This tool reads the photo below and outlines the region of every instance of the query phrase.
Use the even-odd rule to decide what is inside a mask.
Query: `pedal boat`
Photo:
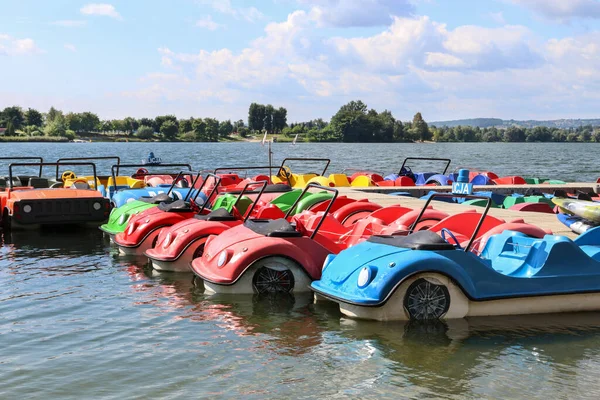
[[[416,232],[405,237],[373,237],[367,241],[336,256],[329,256],[325,264],[321,280],[311,283],[317,300],[330,300],[338,303],[342,313],[353,318],[379,320],[411,320],[452,319],[468,317],[554,313],[600,310],[600,228],[592,228],[574,240],[564,236],[554,235],[532,225],[512,222],[497,227],[487,232],[478,242],[474,234],[462,249],[449,232],[441,232],[441,236],[431,232]]]
[[[329,253],[337,253],[373,234],[379,232],[397,219],[414,210],[397,206],[382,208],[377,210],[347,227],[335,219],[330,213],[330,209],[337,196],[337,189],[324,187],[311,183],[305,189],[315,188],[334,192],[334,197],[323,212],[315,213],[307,211],[295,216],[289,222],[288,217],[274,220],[248,220],[244,224],[230,229],[218,236],[210,236],[206,242],[202,257],[196,258],[191,262],[192,272],[204,281],[206,292],[240,294],[293,292],[300,292],[309,290],[308,284],[313,280],[320,278],[322,262]]]

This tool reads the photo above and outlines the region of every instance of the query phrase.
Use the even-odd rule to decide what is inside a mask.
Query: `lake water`
[[[0,398],[232,398],[529,398],[598,398],[600,394],[600,313],[524,317],[469,319],[430,326],[352,321],[341,316],[334,308],[313,304],[310,296],[269,299],[207,296],[193,288],[190,275],[152,272],[144,268],[144,259],[122,258],[103,238],[99,231],[3,233],[0,251]],[[454,144],[390,145],[274,144],[275,161],[287,156],[331,157],[334,172],[347,167],[366,167],[387,172],[395,171],[405,156],[450,156],[455,164],[493,170],[499,174],[541,175],[570,180],[595,180],[600,174],[596,160],[599,144]],[[198,168],[266,163],[266,150],[258,144],[5,144],[0,144],[3,155],[40,155],[50,161],[59,157],[119,154],[125,162],[137,162],[151,151],[168,161],[188,161]]]

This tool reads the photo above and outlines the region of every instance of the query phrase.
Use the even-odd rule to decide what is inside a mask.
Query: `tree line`
[[[66,113],[53,107],[46,113],[30,108],[24,110],[17,106],[7,107],[0,112],[0,128],[5,128],[4,136],[41,136],[74,138],[97,134],[117,135],[145,140],[188,141],[216,141],[229,138],[233,134],[243,137],[265,133],[280,134],[290,138],[298,135],[301,140],[320,142],[410,142],[425,141],[448,142],[600,142],[600,129],[591,125],[565,129],[539,126],[531,128],[512,126],[507,128],[489,127],[482,128],[469,126],[439,127],[428,125],[419,111],[411,121],[402,121],[394,117],[388,109],[381,112],[369,108],[362,101],[358,100],[342,105],[329,122],[319,119],[302,122],[287,123],[287,108],[253,103],[249,105],[247,125],[242,119],[233,122],[229,120],[221,121],[214,118],[199,118],[177,119],[173,114],[139,119],[131,117],[122,119],[102,120],[92,112]]]
[[[98,115],[91,112],[73,113],[66,113],[53,107],[46,113],[30,108],[24,110],[17,106],[11,106],[0,111],[0,128],[5,128],[4,136],[34,136],[65,137],[71,139],[79,137],[86,137],[91,134],[113,134],[145,140],[156,140],[215,141],[228,137],[233,133],[248,134],[248,129],[242,119],[232,123],[232,120],[220,121],[214,118],[200,118],[178,119],[172,115],[165,115],[152,118],[138,118],[128,117],[123,119],[101,120]]]

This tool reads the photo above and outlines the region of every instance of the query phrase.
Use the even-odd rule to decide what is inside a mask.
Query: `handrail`
[[[487,201],[486,206],[478,223],[467,246],[465,247],[464,251],[468,252],[474,241],[488,213],[492,203],[491,197],[472,195],[461,194],[443,193],[434,193],[427,199],[417,218],[410,227],[408,231],[408,234],[414,233],[413,232],[423,215],[429,204],[435,197],[442,198],[454,198],[477,199],[482,199]]]
[[[40,162],[38,163],[43,163],[44,162],[42,157],[0,157],[0,161],[3,160],[24,160],[22,161],[29,160],[37,160]],[[42,176],[43,168],[40,164],[40,166],[38,178]]]
[[[255,207],[258,201],[266,188],[268,181],[260,181],[258,182],[248,182],[239,194],[237,198],[232,207],[232,209],[236,206],[241,199],[247,188],[254,185],[262,185],[262,186],[257,196],[250,207],[246,212],[245,217],[244,215],[243,222],[244,222],[248,219]]]
[[[291,213],[297,206],[307,192],[309,188],[316,188],[321,190],[333,192],[334,193],[329,203],[322,216],[310,237],[310,239],[314,239],[318,231],[323,223],[339,193],[337,189],[329,187],[325,187],[320,185],[316,183],[309,183],[304,189],[300,195],[286,213],[284,217],[286,219],[290,218]]]
[[[56,162],[50,163],[43,162],[41,163],[11,163],[9,166],[9,181],[10,179],[9,188],[12,189],[13,187],[13,180],[12,169],[13,167],[34,166],[40,166],[40,169],[46,166],[58,166],[62,165],[75,166],[92,166],[94,179],[94,189],[96,190],[98,189],[97,184],[98,181],[96,171],[96,165],[90,162],[86,163],[73,162],[61,163]]]
[[[197,191],[192,200],[195,202],[198,196],[202,191],[207,182],[209,177],[213,177],[215,183],[209,194],[206,199],[203,203],[200,209],[197,214],[201,214],[205,209],[207,204],[210,200],[215,192],[216,192],[221,181],[221,178],[216,175],[212,173],[207,173],[205,178],[200,187]]]
[[[451,159],[445,158],[438,158],[418,157],[409,157],[405,158],[397,175],[401,175],[402,171],[404,168],[408,160],[412,160],[431,161],[444,161],[446,162],[446,166],[441,174],[445,175],[450,165],[451,161]]]
[[[83,157],[63,158],[59,158],[57,161],[58,163],[66,161],[77,161],[98,160],[116,160],[118,165],[119,164],[121,163],[120,158],[119,156],[100,156],[96,157]],[[56,179],[58,179],[58,173],[59,175],[58,167],[57,165],[56,175]],[[117,170],[117,176],[118,174],[118,168]]]

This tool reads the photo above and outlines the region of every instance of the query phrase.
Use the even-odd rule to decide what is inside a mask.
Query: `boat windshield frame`
[[[473,199],[477,199],[486,200],[486,205],[471,237],[468,244],[463,250],[467,253],[472,246],[490,209],[492,204],[492,200],[491,197],[482,196],[465,194],[443,193],[433,193],[426,201],[418,216],[410,227],[409,226],[408,234],[413,233],[417,225],[420,221],[432,200],[436,198],[461,198],[470,200]]]

